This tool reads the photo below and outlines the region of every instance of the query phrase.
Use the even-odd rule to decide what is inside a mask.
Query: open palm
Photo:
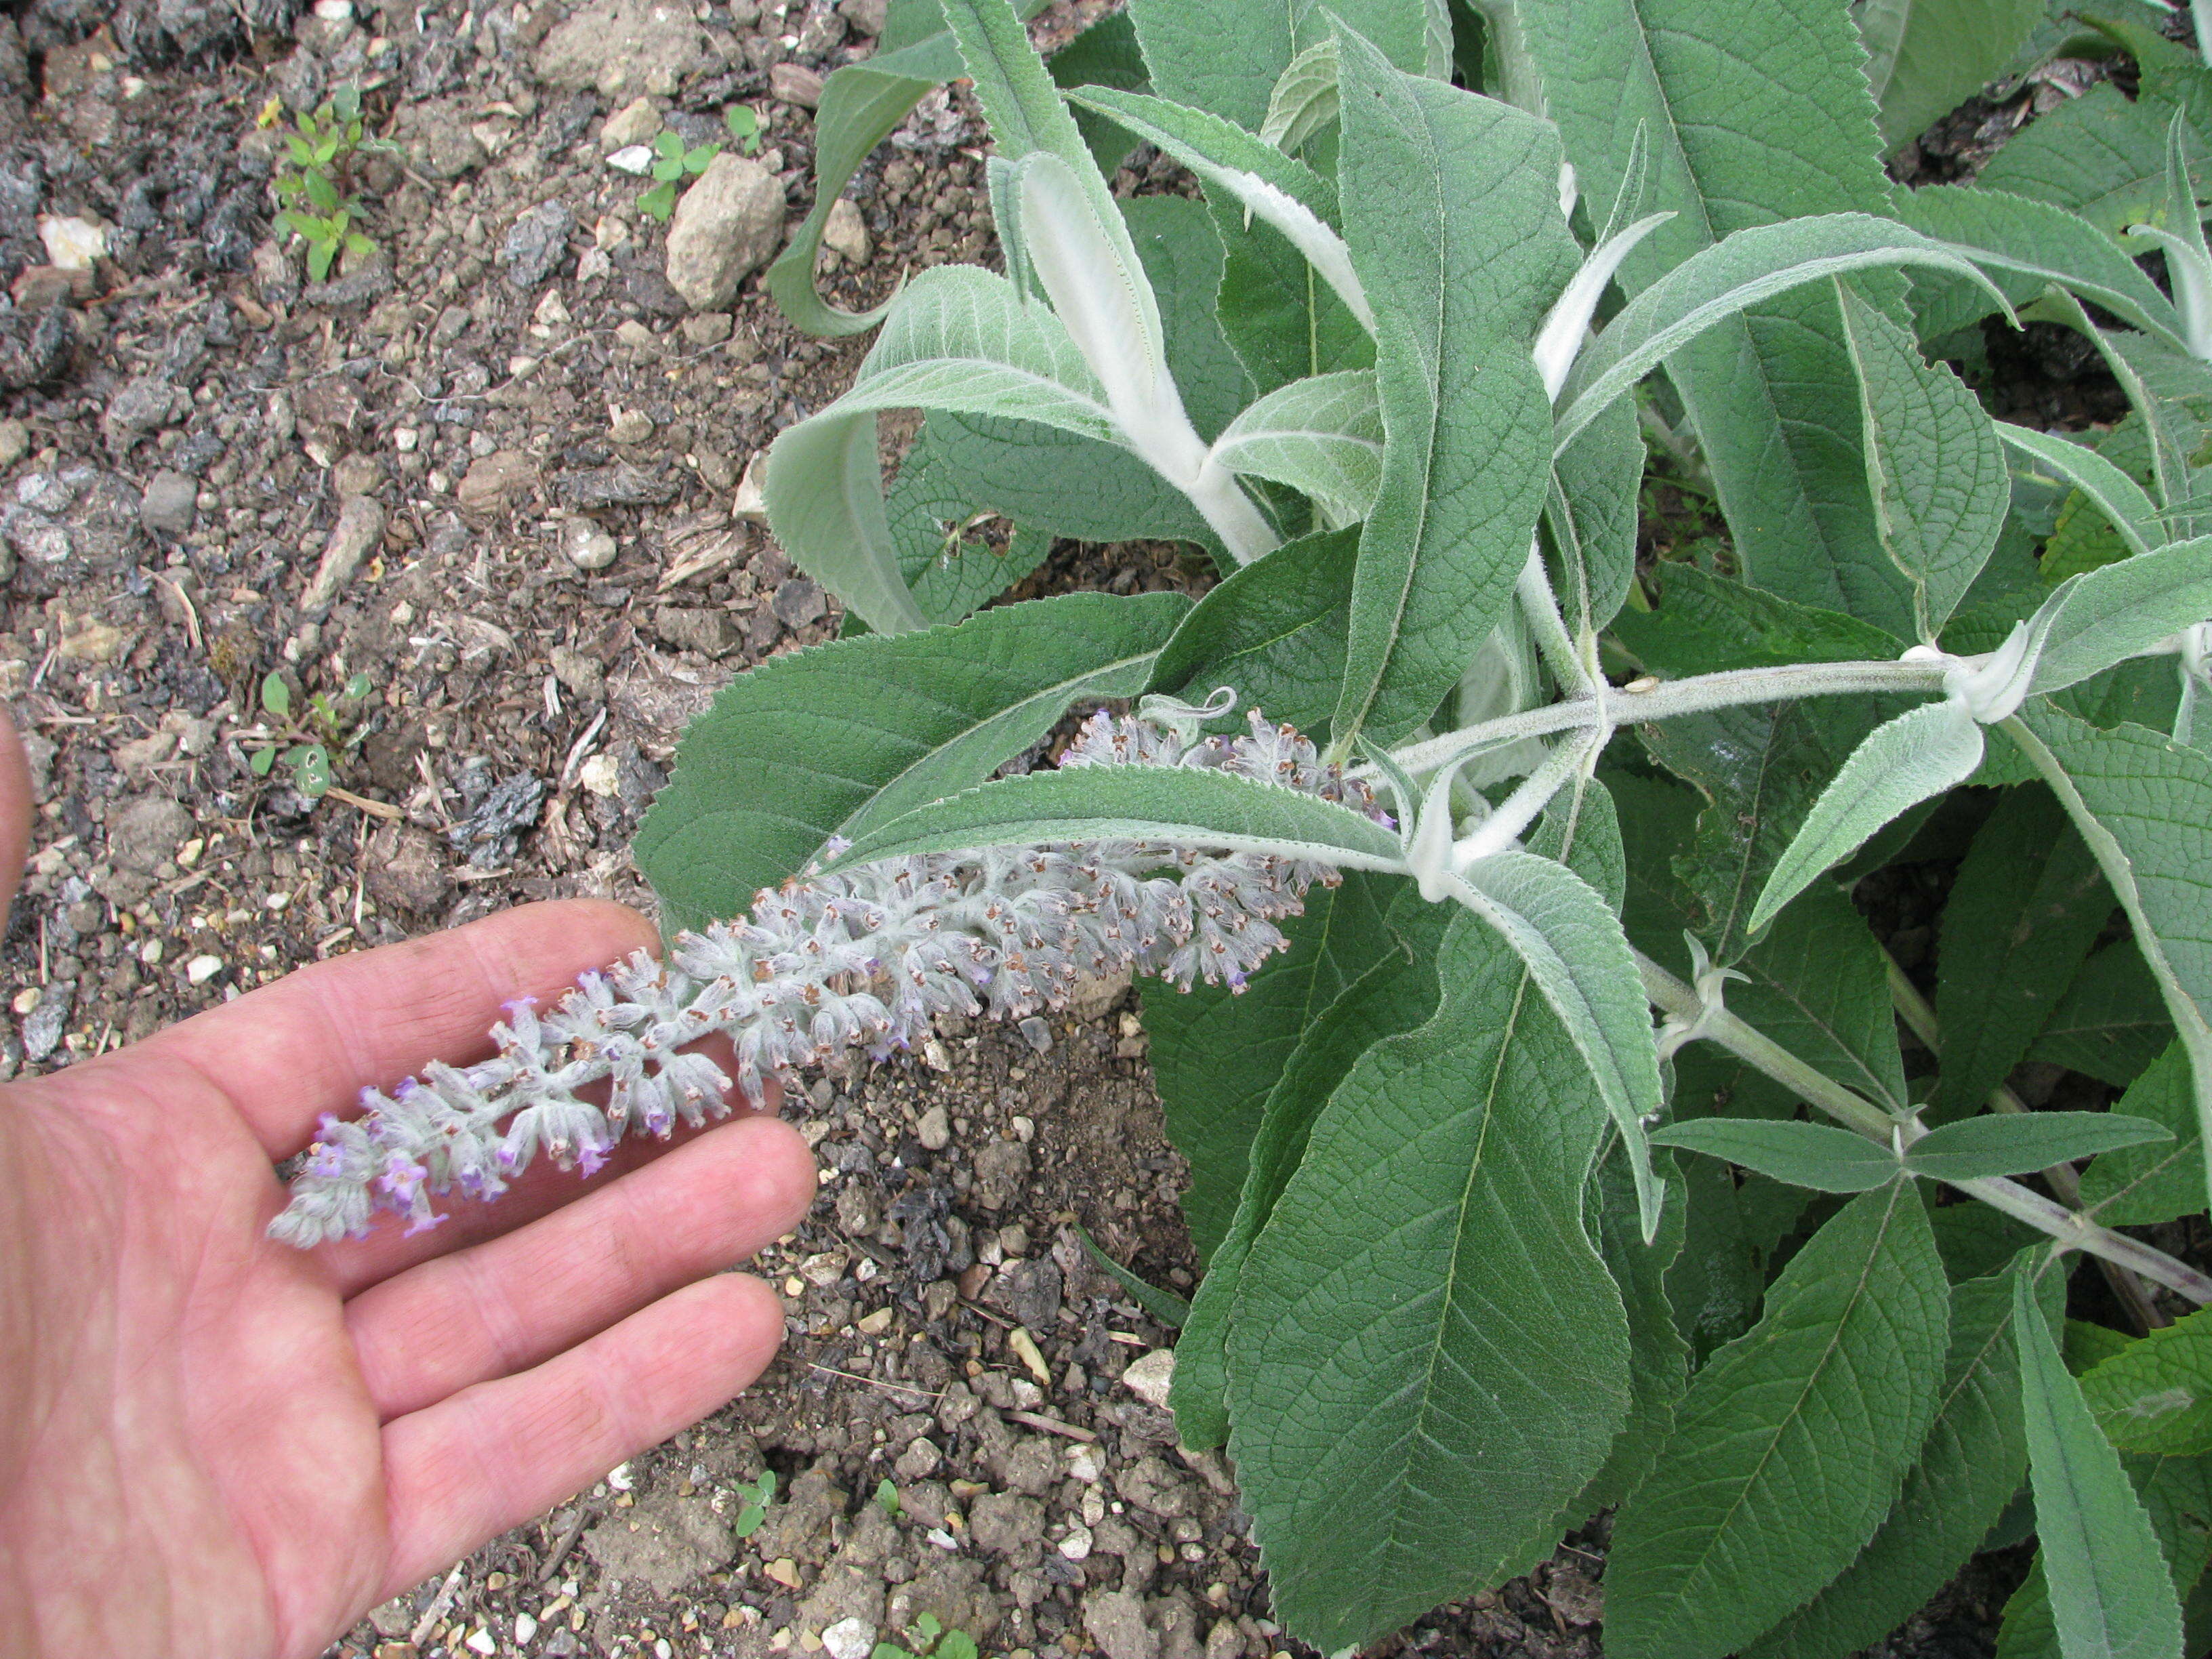
[[[541,1164],[495,1206],[459,1206],[446,1224],[408,1237],[386,1221],[372,1237],[301,1253],[263,1237],[283,1196],[270,1164],[307,1144],[318,1117],[441,1056],[463,1063],[488,1051],[484,1031],[509,997],[556,994],[575,974],[651,941],[643,919],[614,905],[578,902],[526,907],[443,935],[320,964],[114,1055],[0,1090],[0,1652],[210,1657],[313,1654],[365,1611],[720,1405],[764,1367],[781,1332],[778,1302],[757,1280],[721,1273],[794,1224],[815,1190],[809,1153],[796,1133],[773,1117],[748,1115],[668,1150],[633,1147],[592,1183]]]

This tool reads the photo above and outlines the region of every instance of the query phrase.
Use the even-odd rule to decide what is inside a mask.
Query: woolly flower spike
[[[562,1167],[595,1173],[623,1134],[642,1130],[665,1139],[679,1119],[694,1125],[727,1113],[732,1079],[687,1046],[720,1032],[734,1045],[738,1088],[757,1101],[766,1079],[840,1061],[855,1046],[878,1060],[926,1036],[938,1012],[1017,1017],[1064,1005],[1081,978],[1130,969],[1188,987],[1198,979],[1241,990],[1246,977],[1286,943],[1275,923],[1299,912],[1308,886],[1340,879],[1330,866],[1179,842],[1108,840],[896,859],[825,874],[816,869],[757,896],[749,916],[677,937],[665,964],[641,951],[603,974],[587,974],[544,1015],[522,999],[492,1032],[497,1057],[466,1069],[434,1065],[389,1095],[366,1090],[359,1121],[325,1119],[270,1234],[301,1247],[366,1230],[379,1208],[409,1217],[412,1231],[437,1224],[433,1196],[495,1197],[542,1152]],[[1216,769],[1333,800],[1380,817],[1367,787],[1320,764],[1311,742],[1254,714],[1249,737],[1188,740],[1141,720],[1099,714],[1085,723],[1060,765]],[[595,1083],[606,1085],[604,1106],[580,1097]]]

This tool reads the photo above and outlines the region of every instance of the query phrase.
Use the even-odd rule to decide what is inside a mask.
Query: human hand
[[[815,1191],[811,1154],[794,1130],[750,1112],[666,1149],[626,1143],[590,1184],[541,1160],[495,1206],[458,1204],[447,1224],[409,1237],[394,1224],[305,1253],[264,1237],[285,1196],[271,1165],[308,1144],[319,1117],[440,1057],[462,1063],[489,1052],[485,1030],[510,997],[557,994],[576,975],[653,941],[643,918],[612,904],[579,901],[525,906],[451,933],[320,963],[114,1054],[0,1090],[0,1653],[253,1658],[316,1654],[363,1613],[721,1405],[764,1368],[781,1333],[780,1304],[757,1279],[720,1273],[795,1225]]]

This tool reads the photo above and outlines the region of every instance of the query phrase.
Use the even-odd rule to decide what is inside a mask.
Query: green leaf
[[[2068,1659],[2182,1659],[2180,1608],[2149,1517],[2128,1481],[2118,1456],[2100,1431],[2033,1302],[2027,1276],[2014,1273],[2014,1328],[2021,1350],[2022,1396],[2043,1569],[2061,1650]]]
[[[249,767],[256,775],[265,777],[270,774],[277,750],[272,746],[253,749],[248,752]]]
[[[1547,105],[1591,201],[1608,201],[1619,193],[1642,128],[1653,173],[1650,210],[1676,213],[1632,253],[1620,276],[1632,302],[1697,252],[1745,229],[1812,216],[1884,216],[1889,208],[1863,50],[1845,7],[1826,0],[1530,0],[1516,7],[1542,82]],[[1879,549],[1856,413],[1856,396],[1832,293],[1819,286],[1773,295],[1686,344],[1668,363],[1668,373],[1704,444],[1747,580],[1796,600],[1850,611],[1901,631],[1910,624],[1902,580]],[[1886,310],[1903,284],[1886,276],[1865,291]]]
[[[2132,224],[2158,221],[2165,203],[2166,132],[2176,106],[2148,91],[2132,101],[2107,82],[2058,105],[2004,144],[1979,174],[1978,185],[2047,203],[2075,212],[2108,234],[2116,235]]]
[[[1554,548],[1565,561],[1565,576],[1556,582],[1576,633],[1603,628],[1620,613],[1635,576],[1639,531],[1639,491],[1647,459],[1644,439],[1632,404],[1622,399],[1585,428],[1554,459],[1555,489],[1547,512]]]
[[[1950,1341],[1934,1419],[1895,1504],[1864,1550],[1839,1577],[1745,1651],[1741,1659],[1843,1659],[1877,1643],[1925,1603],[1981,1544],[2027,1475],[2027,1451],[2021,1414],[2010,1275],[1999,1273],[1954,1285],[1950,1293]],[[2052,1271],[2040,1283],[2045,1313],[2055,1315],[2063,1297],[2063,1274]]]
[[[1882,545],[1910,583],[1918,637],[1931,645],[1991,554],[2010,507],[2010,483],[2003,450],[1989,416],[1950,368],[1924,364],[1909,331],[1887,319],[1840,281],[1837,285],[1846,344],[1858,374],[1864,447]]]
[[[636,203],[638,209],[657,222],[665,222],[672,214],[677,198],[677,191],[673,184],[665,182],[654,185],[640,195]]]
[[[702,173],[716,155],[720,154],[720,145],[712,143],[699,146],[686,152],[681,159],[684,173],[693,175]]]
[[[313,281],[319,283],[326,279],[340,246],[336,240],[318,236],[311,238],[307,257],[308,274]]]
[[[1191,1182],[1182,1198],[1183,1211],[1201,1261],[1209,1261],[1229,1226],[1247,1181],[1247,1152],[1263,1120],[1263,1109],[1303,1035],[1347,988],[1392,949],[1395,938],[1383,924],[1383,913],[1402,881],[1355,872],[1336,889],[1310,889],[1305,913],[1280,925],[1290,945],[1253,974],[1240,994],[1227,986],[1196,985],[1188,994],[1148,980],[1140,991],[1154,1073],[1170,1141],[1191,1164]]]
[[[741,104],[732,104],[724,109],[725,127],[733,140],[748,146],[757,139],[760,131],[759,116],[751,106]],[[817,143],[819,130],[817,123]]]
[[[1651,1133],[1653,1146],[1674,1146],[1721,1158],[1790,1184],[1838,1194],[1860,1194],[1899,1179],[1903,1167],[1895,1153],[1863,1136],[1826,1124],[1724,1118],[1705,1118],[1676,1124]]]
[[[910,811],[863,835],[827,869],[921,854],[1112,838],[1181,842],[1234,852],[1257,852],[1355,869],[1397,872],[1403,867],[1397,833],[1350,808],[1281,787],[1224,772],[1188,768],[1084,767],[1004,778]]]
[[[1330,6],[1319,0],[1133,0],[1129,9],[1157,88],[1164,96],[1219,115],[1255,133],[1263,125],[1273,89],[1296,54],[1329,37],[1331,14],[1368,40],[1398,68],[1418,75],[1427,62],[1427,13],[1423,0],[1345,0]]]
[[[310,800],[319,799],[329,788],[332,781],[329,753],[322,744],[313,744],[297,747],[285,757],[295,770],[294,786]]]
[[[1858,9],[1858,24],[1869,56],[1869,78],[1877,102],[1882,143],[1893,150],[1980,91],[1985,82],[1996,79],[2046,12],[2046,0],[1870,0]]]
[[[1477,860],[1459,872],[1453,893],[1504,937],[1526,965],[1535,985],[1581,1054],[1628,1151],[1638,1195],[1646,1243],[1656,1235],[1659,1194],[1645,1146],[1644,1117],[1660,1109],[1662,1098],[1649,1007],[1631,950],[1613,908],[1599,893],[1570,869],[1553,860],[1527,853],[1505,852]]]
[[[815,204],[762,279],[779,307],[793,325],[811,333],[838,337],[862,332],[881,321],[888,306],[860,313],[848,313],[823,301],[814,286],[814,270],[829,213],[869,152],[897,126],[927,91],[963,73],[959,54],[949,33],[938,33],[894,50],[887,39],[874,57],[836,69],[824,82],[815,118]]]
[[[1996,423],[2002,441],[2024,453],[2057,478],[2073,485],[2097,508],[2127,542],[2130,551],[2140,556],[2166,539],[2160,526],[2158,508],[2139,483],[2101,454],[2058,434],[2038,433],[2005,422]]]
[[[1658,1237],[1648,1243],[1644,1240],[1635,1185],[1624,1146],[1615,1141],[1595,1170],[1585,1217],[1594,1223],[1601,1254],[1621,1292],[1629,1320],[1631,1399],[1628,1418],[1600,1471],[1566,1512],[1568,1521],[1542,1544],[1547,1550],[1559,1532],[1598,1510],[1620,1504],[1645,1480],[1674,1429],[1676,1410],[1688,1383],[1691,1346],[1676,1328],[1666,1290],[1668,1276],[1684,1249],[1687,1209],[1686,1184],[1668,1158],[1655,1161],[1666,1189]]]
[[[1271,719],[1294,726],[1317,741],[1324,740],[1344,672],[1348,605],[1358,532],[1350,528],[1301,538],[1234,573],[1201,598],[1160,654],[1150,690],[1201,700],[1218,686],[1227,684],[1237,692],[1237,708],[1259,708]]]
[[[1341,525],[1365,518],[1375,501],[1384,468],[1383,430],[1373,371],[1358,370],[1297,380],[1256,400],[1234,418],[1214,445],[1211,460],[1231,472],[1261,477],[1290,486],[1311,498]]]
[[[1693,1380],[1656,1469],[1617,1515],[1607,1573],[1607,1642],[1644,1659],[1713,1659],[1736,1651],[1830,1583],[1856,1555],[1890,1510],[1934,1416],[1949,1340],[1943,1275],[1924,1210],[1911,1183],[1896,1181],[1854,1199],[1793,1256],[1769,1290],[1759,1324],[1716,1354]]]
[[[2205,1205],[2202,1135],[2195,1109],[2187,1054],[2179,1044],[2172,1044],[2128,1088],[2113,1109],[2154,1121],[2171,1132],[2171,1143],[2117,1150],[2100,1157],[2081,1176],[2081,1195],[2084,1209],[2106,1225],[2154,1224],[2203,1211]],[[2155,988],[2143,973],[2140,989],[2146,1001],[2155,1001]]]
[[[1935,1006],[1942,1030],[1942,1071],[1937,1096],[1945,1116],[1976,1112],[2027,1054],[2111,916],[2115,903],[2089,852],[2047,788],[2033,785],[2006,793],[1963,860],[1942,916]]]
[[[1898,219],[1925,234],[1954,245],[1988,271],[2016,306],[2036,299],[2048,283],[2057,283],[2179,349],[2185,343],[2182,325],[2172,304],[2103,231],[2059,206],[1987,187],[1987,174],[1978,185],[1934,185],[1898,193]],[[1996,309],[1987,289],[1930,274],[1916,272],[1912,301],[1920,337],[1929,341],[1976,323]]]
[[[1951,1182],[2035,1171],[2121,1147],[2172,1139],[2172,1133],[2160,1123],[2114,1112],[2037,1111],[1996,1114],[1963,1120],[1936,1128],[1906,1149],[1905,1164],[1913,1174]]]
[[[664,160],[679,160],[684,153],[685,146],[682,136],[675,131],[664,130],[656,136],[652,143],[652,149],[656,156]]]
[[[1844,613],[1799,605],[1684,563],[1663,566],[1664,591],[1656,611],[1623,611],[1613,621],[1613,632],[1650,672],[1670,678],[1808,662],[1893,659],[1905,650],[1905,640]]]
[[[878,633],[892,633],[927,624],[900,574],[884,506],[874,415],[884,408],[914,407],[1018,416],[1091,439],[1114,441],[1121,434],[1099,385],[1065,329],[1042,305],[1024,303],[1006,280],[971,266],[925,270],[909,285],[846,393],[821,413],[782,431],[769,451],[764,483],[771,526],[786,552]]]
[[[289,716],[291,708],[291,697],[288,684],[279,674],[272,672],[265,676],[261,684],[259,696],[262,708],[267,713],[280,719]]]
[[[2191,1060],[2201,1135],[2212,1127],[2212,1029],[2205,1012],[2212,1005],[2212,924],[2203,902],[2203,872],[2212,866],[2212,758],[2142,727],[2126,725],[2103,732],[2045,703],[2032,700],[2004,728],[2050,782],[2103,868],[2134,929],[2135,940],[2154,978]]]
[[[1067,90],[1092,87],[1143,92],[1150,88],[1150,74],[1138,42],[1133,21],[1125,10],[1103,15],[1049,58],[1048,69],[1055,83]],[[1111,178],[1134,149],[1135,143],[1127,133],[1091,112],[1079,107],[1074,116],[1101,173]]]
[[[1183,1326],[1189,1318],[1190,1304],[1183,1297],[1152,1285],[1115,1260],[1079,1222],[1074,1228],[1088,1255],[1146,1315],[1170,1329]]]
[[[1513,953],[1470,916],[1454,920],[1437,963],[1444,1000],[1428,1024],[1367,1050],[1315,1122],[1308,1150],[1245,1263],[1230,1333],[1231,1449],[1283,1622],[1324,1651],[1373,1640],[1439,1602],[1484,1586],[1596,1473],[1628,1414],[1630,1345],[1620,1297],[1584,1230],[1583,1189],[1607,1123],[1581,1060]]]
[[[1121,200],[1118,204],[1159,307],[1167,361],[1193,425],[1206,439],[1213,439],[1253,398],[1252,380],[1224,337],[1216,310],[1224,258],[1213,217],[1202,204],[1175,195]]]
[[[2127,659],[2148,652],[2170,635],[2212,616],[2212,537],[2172,544],[2067,580],[2041,607],[2050,626],[2036,662],[2030,691],[2045,694],[2071,685]]]
[[[2063,1066],[2123,1089],[2133,1084],[2170,1043],[2174,1030],[2160,1004],[2157,982],[2131,943],[2122,939],[2094,953],[2085,963],[2028,1051],[2027,1059]]]
[[[1691,848],[1674,866],[1697,901],[1699,913],[1693,925],[1717,963],[1726,964],[1743,954],[1752,902],[1822,789],[1896,699],[1802,699],[1786,703],[1741,706],[1639,727],[1639,738],[1656,761],[1696,787],[1705,798]]]
[[[1757,1030],[1837,1081],[1896,1113],[1908,1109],[1906,1087],[1884,953],[1850,898],[1840,887],[1820,883],[1784,909],[1758,942],[1735,962],[1746,981],[1729,987],[1726,1005]]]
[[[1340,113],[1337,56],[1334,39],[1328,37],[1302,49],[1285,68],[1271,91],[1266,117],[1259,131],[1263,142],[1295,155],[1312,135],[1336,123]]]
[[[1359,1057],[1380,1041],[1419,1026],[1435,1012],[1438,999],[1436,959],[1452,910],[1427,903],[1401,883],[1401,896],[1370,942],[1362,930],[1359,951],[1334,971],[1316,971],[1303,1000],[1273,1004],[1295,1018],[1255,1028],[1241,1002],[1231,1013],[1209,997],[1211,1020],[1167,1026],[1179,1038],[1168,1049],[1186,1099],[1218,1077],[1223,1095],[1257,1096],[1261,1107],[1233,1214],[1211,1252],[1180,1340],[1171,1400],[1182,1444],[1220,1445],[1228,1437],[1228,1334],[1243,1267],[1254,1243],[1304,1158],[1314,1122]],[[1164,1103],[1172,1100],[1159,1033],[1153,1030],[1155,1005],[1168,1002],[1145,987],[1148,1033]],[[1334,927],[1322,944],[1347,957]]]
[[[1340,746],[1364,730],[1378,741],[1394,741],[1428,719],[1509,603],[1549,488],[1544,390],[1529,352],[1544,313],[1580,260],[1557,205],[1558,138],[1549,125],[1510,106],[1393,70],[1373,46],[1347,33],[1339,42],[1344,93],[1341,174],[1347,241],[1378,319],[1376,379],[1388,445],[1377,498],[1363,531],[1351,608],[1347,674],[1333,732]]]
[[[1134,696],[1143,689],[1159,647],[1184,613],[1188,602],[1170,593],[1120,598],[1079,593],[985,613],[957,626],[902,635],[867,635],[776,658],[733,681],[684,735],[672,783],[655,801],[635,839],[635,855],[679,927],[742,914],[757,891],[795,872],[833,835],[852,836],[922,804],[975,785],[1046,734],[1077,699]]]
[[[2081,1396],[2107,1439],[2121,1451],[2188,1456],[2212,1454],[2212,1309],[2191,1314],[2132,1344],[2080,1377]]]
[[[1984,748],[1981,728],[1964,705],[1948,699],[1911,710],[1876,729],[1854,752],[1818,800],[1770,875],[1750,917],[1749,929],[1755,933],[1816,877],[1856,850],[1874,832],[1907,809],[1966,781],[1980,765]]]

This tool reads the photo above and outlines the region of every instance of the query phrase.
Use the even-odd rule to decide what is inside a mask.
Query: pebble
[[[1132,1362],[1122,1374],[1122,1382],[1128,1389],[1147,1403],[1163,1410],[1167,1408],[1174,1371],[1174,1350],[1164,1348],[1152,1350]]]
[[[20,418],[12,417],[0,421],[0,467],[12,466],[23,459],[29,450],[30,436],[27,424]]]
[[[196,518],[198,484],[190,476],[168,468],[155,471],[147,485],[140,507],[141,523],[149,533],[179,538],[191,532]]]
[[[769,89],[772,96],[784,102],[812,110],[820,103],[824,77],[802,65],[787,61],[772,66],[769,72]]]
[[[357,570],[368,552],[380,544],[386,527],[386,511],[372,495],[349,495],[341,499],[338,517],[315,574],[300,600],[301,613],[313,616],[326,609]]]
[[[566,252],[567,240],[576,226],[574,212],[566,202],[556,198],[528,210],[515,220],[502,244],[499,258],[510,285],[524,292],[534,289],[551,275]]]
[[[45,1060],[58,1045],[74,1003],[70,987],[56,984],[30,1012],[24,1022],[22,1037],[25,1060],[33,1063]]]
[[[640,96],[608,117],[602,127],[599,142],[603,151],[621,153],[633,147],[644,147],[661,131],[663,121],[661,111],[652,97]]]
[[[480,1627],[471,1632],[463,1644],[477,1654],[489,1656],[496,1654],[498,1643],[487,1629]]]
[[[1072,1527],[1068,1534],[1056,1547],[1059,1553],[1071,1562],[1080,1562],[1088,1559],[1093,1546],[1093,1535],[1086,1526],[1077,1525]]]
[[[834,1659],[868,1659],[874,1650],[878,1627],[857,1617],[848,1617],[827,1626],[821,1633],[822,1649]]]
[[[526,1611],[517,1614],[514,1625],[514,1638],[518,1644],[526,1644],[534,1639],[538,1629],[538,1620]]]
[[[186,976],[190,984],[196,986],[204,983],[223,969],[224,963],[221,957],[210,954],[204,954],[193,957],[186,963]]]
[[[653,434],[654,424],[651,417],[640,410],[618,408],[614,413],[610,423],[610,437],[617,445],[631,446],[643,443]]]
[[[823,240],[826,246],[856,265],[866,264],[872,249],[859,207],[848,198],[841,198],[833,204],[825,221]]]
[[[609,166],[619,171],[635,176],[642,177],[650,170],[654,155],[647,145],[635,144],[614,151],[606,157]]]
[[[579,781],[587,793],[602,799],[612,798],[619,790],[619,766],[611,756],[601,753],[592,756],[584,762],[579,771]]]
[[[921,1115],[917,1129],[917,1136],[925,1149],[933,1152],[943,1151],[951,1142],[951,1133],[947,1111],[941,1103],[931,1107]]]
[[[707,347],[720,343],[730,337],[732,329],[732,319],[726,312],[708,312],[686,316],[680,325],[686,341],[694,346]]]
[[[772,613],[789,628],[797,629],[819,619],[827,611],[827,600],[818,585],[805,577],[792,577],[780,584],[771,602]]]
[[[696,312],[726,310],[744,278],[773,256],[783,234],[787,203],[781,179],[757,162],[726,151],[716,156],[678,202],[667,231],[665,273],[670,284]]]

